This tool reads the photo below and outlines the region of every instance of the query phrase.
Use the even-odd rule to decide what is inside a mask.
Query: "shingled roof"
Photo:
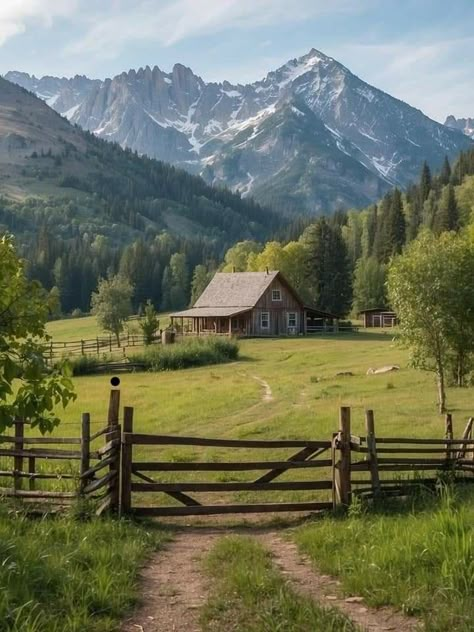
[[[227,273],[216,273],[214,277],[191,309],[173,314],[171,316],[226,316],[252,309],[279,273],[277,270],[268,272],[249,272]]]

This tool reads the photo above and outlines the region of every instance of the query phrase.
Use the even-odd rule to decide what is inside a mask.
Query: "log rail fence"
[[[138,433],[134,431],[134,408],[125,407],[120,422],[120,390],[115,388],[110,391],[107,422],[93,422],[89,413],[82,414],[79,437],[34,436],[28,421],[15,420],[12,434],[0,435],[0,498],[15,499],[33,511],[41,513],[62,510],[79,501],[88,503],[98,515],[106,511],[141,516],[178,516],[272,512],[317,511],[348,507],[356,495],[371,499],[393,496],[404,496],[417,486],[434,487],[444,475],[465,482],[474,482],[474,459],[473,416],[469,419],[460,439],[454,437],[452,416],[446,415],[445,437],[435,438],[381,437],[376,435],[374,411],[368,410],[365,415],[365,436],[351,434],[351,408],[340,408],[339,430],[328,440],[291,439],[271,440],[203,438]],[[170,446],[232,450],[230,460],[224,462],[215,456],[206,460],[163,459],[163,451]],[[304,500],[293,498],[269,502],[234,502],[233,492],[304,492]],[[208,481],[195,481],[196,474],[205,473],[257,472],[256,478],[245,480],[224,476]],[[269,459],[244,460],[238,456],[243,449],[245,454],[269,452]],[[151,494],[161,493],[173,503],[157,503]],[[290,450],[290,456],[276,457],[271,455]],[[290,480],[281,480],[285,473],[295,474]],[[185,480],[184,473],[192,474],[192,481]]]

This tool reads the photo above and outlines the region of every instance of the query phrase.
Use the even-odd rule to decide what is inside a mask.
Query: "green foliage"
[[[6,632],[77,632],[81,630],[92,632],[111,632],[117,629],[118,621],[137,599],[136,585],[141,564],[147,554],[158,546],[166,537],[163,532],[149,531],[123,521],[104,519],[80,522],[68,517],[39,520],[32,520],[12,512],[8,514],[3,506],[0,510],[0,628]]]
[[[54,410],[59,404],[65,407],[74,396],[72,383],[61,370],[48,372],[44,360],[46,338],[45,325],[50,309],[47,295],[37,282],[29,282],[26,277],[23,262],[18,259],[11,237],[3,236],[0,240],[0,432],[6,427],[12,425],[15,417],[30,419],[34,425],[39,425],[42,432],[50,430],[60,422]]]
[[[356,314],[365,309],[384,307],[387,303],[385,286],[386,276],[386,266],[379,263],[375,257],[371,257],[366,259],[359,259],[356,266],[354,276],[354,286],[353,309],[354,313]]]
[[[322,606],[296,592],[273,564],[270,553],[252,538],[241,536],[232,536],[220,539],[210,553],[206,562],[207,571],[211,578],[211,595],[200,620],[206,632],[230,629],[236,632],[267,632],[281,630],[287,632],[313,632],[317,630],[328,632],[355,632],[355,625],[339,612]]]
[[[352,276],[346,246],[342,236],[340,227],[333,221],[321,218],[306,230],[302,238],[308,249],[308,255],[306,269],[306,273],[310,289],[312,304],[325,311],[339,315],[344,315],[349,311],[352,299]]]
[[[474,247],[468,240],[453,233],[444,233],[438,238],[427,231],[408,246],[404,254],[394,259],[389,267],[388,282],[389,299],[400,320],[400,340],[410,348],[413,366],[436,372],[438,382],[438,401],[440,412],[445,411],[445,392],[446,372],[450,366],[455,368],[458,384],[462,386],[474,349],[474,287],[472,283],[474,276]]]
[[[129,360],[142,363],[151,371],[168,371],[229,362],[238,359],[239,353],[239,347],[237,342],[228,338],[210,337],[197,338],[193,337],[171,345],[159,345],[151,347],[141,354],[133,354]]]
[[[133,287],[128,279],[120,275],[116,275],[108,278],[99,280],[97,291],[92,294],[91,301],[92,312],[97,318],[98,323],[102,329],[115,335],[117,339],[118,346],[120,346],[120,335],[124,328],[124,324],[132,312],[132,306],[131,299],[133,291]]]
[[[155,308],[150,300],[148,300],[145,307],[143,316],[140,321],[139,325],[145,340],[145,345],[150,345],[154,341],[157,331],[159,327],[159,320],[158,315]]]
[[[363,596],[368,603],[375,606],[391,605],[422,618],[426,632],[444,632],[448,630],[467,632],[471,630],[474,613],[474,530],[473,493],[471,489],[455,501],[450,494],[444,494],[441,500],[422,498],[414,502],[413,506],[379,509],[353,516],[347,520],[320,520],[302,528],[296,533],[296,539],[302,551],[313,559],[320,570],[340,577],[345,593]]]
[[[211,280],[213,275],[213,273],[209,271],[205,265],[200,264],[195,267],[193,274],[191,286],[191,295],[190,306],[194,305],[197,300],[201,295]]]
[[[155,372],[164,371],[171,371],[189,368],[230,362],[239,359],[239,347],[237,342],[229,338],[211,337],[189,338],[174,344],[164,345],[159,344],[148,347],[145,351],[134,353],[128,357],[131,363],[136,363],[143,366],[143,370]],[[67,361],[73,376],[90,375],[97,373],[99,365],[101,367],[109,361],[113,361],[112,357],[105,355],[101,356],[82,356],[72,357]]]

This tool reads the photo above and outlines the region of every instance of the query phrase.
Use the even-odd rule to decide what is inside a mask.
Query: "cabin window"
[[[288,312],[288,327],[291,328],[295,328],[297,325],[297,314],[294,312]]]
[[[261,329],[269,329],[270,321],[270,316],[269,312],[262,312],[261,315]]]
[[[272,301],[281,301],[282,299],[281,294],[281,290],[279,289],[273,289],[272,292]]]

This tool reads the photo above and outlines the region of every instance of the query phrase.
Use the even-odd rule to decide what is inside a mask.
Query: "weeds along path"
[[[319,574],[313,568],[310,559],[300,555],[295,544],[287,540],[274,528],[268,529],[257,528],[253,531],[247,527],[221,527],[190,527],[177,531],[175,537],[166,547],[152,558],[142,572],[141,605],[123,624],[119,632],[201,632],[199,617],[208,596],[208,582],[203,569],[203,559],[220,538],[230,535],[251,535],[271,553],[276,566],[295,591],[307,596],[322,605],[338,609],[366,632],[413,632],[420,629],[418,620],[406,617],[390,608],[370,608],[363,604],[360,597],[345,598],[341,596],[339,582],[330,576]]]
[[[281,572],[299,593],[307,595],[322,605],[337,608],[365,631],[372,632],[392,631],[397,632],[413,632],[420,629],[418,620],[406,617],[390,608],[370,608],[364,604],[362,598],[358,597],[343,598],[340,594],[340,582],[330,576],[319,574],[314,570],[309,559],[300,554],[295,544],[282,538],[278,533],[273,531],[256,536],[263,546],[272,553],[275,563]]]

